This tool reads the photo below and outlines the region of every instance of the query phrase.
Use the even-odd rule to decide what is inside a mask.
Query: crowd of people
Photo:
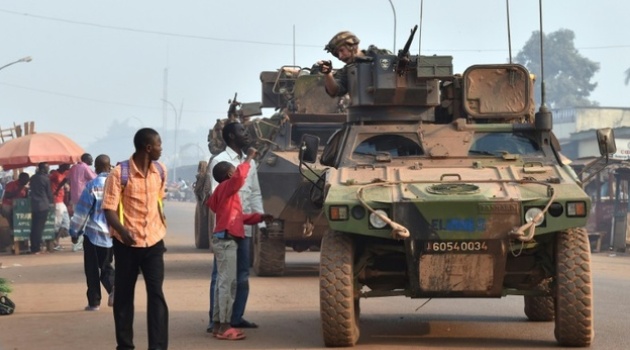
[[[82,155],[81,162],[74,165],[68,164],[61,164],[55,169],[51,171],[48,162],[38,163],[35,172],[32,176],[25,172],[21,172],[15,180],[10,180],[4,186],[2,196],[2,216],[7,220],[10,230],[14,229],[13,215],[15,199],[26,199],[30,208],[31,217],[30,222],[30,232],[27,243],[31,254],[39,255],[45,252],[45,243],[42,238],[47,223],[52,215],[54,233],[53,250],[62,250],[61,239],[69,236],[70,218],[77,201],[70,195],[75,192],[81,193],[87,182],[97,176],[90,167],[92,163],[92,156],[87,153]],[[72,251],[83,250],[80,244],[73,244]]]

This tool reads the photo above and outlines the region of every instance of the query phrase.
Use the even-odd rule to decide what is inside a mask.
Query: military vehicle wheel
[[[556,251],[555,324],[555,338],[562,346],[585,347],[590,345],[594,337],[593,320],[593,289],[591,277],[590,246],[587,233],[584,229],[578,228],[559,232],[556,239]]]
[[[554,318],[555,309],[553,296],[524,296],[524,311],[529,320],[541,322],[552,321]],[[537,289],[548,291],[550,290],[551,279],[546,279],[538,285]]]
[[[334,231],[325,232],[322,242],[320,260],[320,311],[324,342],[327,347],[345,347],[354,346],[358,340],[360,333],[358,321],[359,320],[358,299],[354,297],[354,276],[353,265],[354,247],[352,239],[348,236],[342,233]]]
[[[196,205],[194,225],[195,243],[195,247],[198,249],[209,249],[210,247],[209,237],[208,216],[208,209],[204,208],[203,203],[198,201]]]
[[[254,234],[253,251],[253,264],[254,272],[259,276],[280,276],[284,274],[285,264],[285,254],[286,250],[284,240],[275,238],[270,238],[262,233],[261,230],[257,230]]]

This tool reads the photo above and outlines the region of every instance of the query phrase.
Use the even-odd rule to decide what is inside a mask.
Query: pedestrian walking
[[[88,182],[94,179],[98,175],[90,168],[94,162],[90,153],[84,153],[81,157],[81,161],[71,167],[68,174],[68,181],[70,185],[70,200],[72,208],[71,211],[74,212],[74,207],[77,203],[86,184]],[[72,250],[75,251],[82,249],[82,245],[83,235],[76,244],[73,245]]]
[[[108,306],[112,307],[114,300],[114,269],[112,265],[113,256],[112,239],[109,233],[109,229],[102,206],[104,185],[111,168],[109,156],[101,154],[95,158],[95,169],[98,174],[96,178],[87,183],[75,207],[75,211],[70,224],[69,232],[73,243],[77,244],[79,236],[86,236],[83,241],[84,261],[84,272],[86,277],[87,289],[86,293],[88,304],[85,308],[86,311],[98,311],[101,303],[101,283],[108,294]]]

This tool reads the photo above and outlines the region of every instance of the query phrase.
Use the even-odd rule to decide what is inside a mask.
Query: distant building
[[[617,152],[610,158],[618,160],[630,161],[630,108],[584,107],[579,108],[559,109],[553,111],[553,130],[561,145],[563,155],[575,161],[571,164],[578,170],[582,169],[596,157],[600,157],[595,130],[602,128],[612,128],[615,136]],[[607,168],[600,172],[601,168],[594,167],[596,176],[590,177],[591,181],[585,181],[585,190],[592,199],[592,211],[586,226],[590,236],[599,238],[591,243],[595,250],[613,248],[625,251],[626,245],[630,245],[630,230],[628,226],[630,209],[628,200],[629,186],[628,175],[628,166],[628,162],[610,162]]]
[[[605,128],[612,128],[615,135],[617,150],[613,158],[621,160],[630,160],[630,108],[594,107],[578,107],[574,108],[569,108],[553,110],[553,130],[562,147],[562,153],[570,159],[576,159],[588,157],[599,157],[599,152],[595,131],[596,129]]]

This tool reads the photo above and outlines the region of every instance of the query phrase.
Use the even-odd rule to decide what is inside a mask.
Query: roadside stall
[[[13,207],[13,220],[14,224],[13,235],[13,250],[14,254],[20,254],[20,247],[27,247],[23,242],[27,243],[30,239],[31,213],[30,198],[24,198],[22,199],[15,199]],[[54,210],[51,210],[48,215],[42,235],[42,241],[46,246],[47,251],[53,251],[53,241],[55,237],[54,226]]]

